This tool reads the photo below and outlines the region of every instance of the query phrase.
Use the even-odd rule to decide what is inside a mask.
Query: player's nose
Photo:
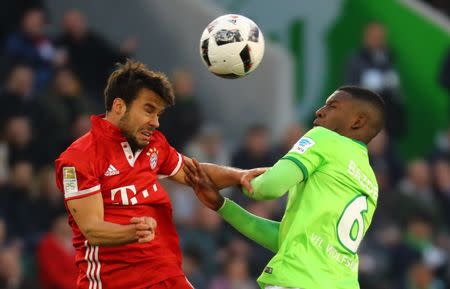
[[[152,116],[149,121],[149,124],[153,127],[158,128],[160,125],[159,121],[159,117],[156,115],[154,116]]]
[[[320,118],[324,117],[325,114],[324,107],[322,107],[318,109],[315,113],[316,117]]]

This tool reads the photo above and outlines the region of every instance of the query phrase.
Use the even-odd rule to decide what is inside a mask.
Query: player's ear
[[[355,118],[351,126],[351,128],[355,130],[363,127],[367,124],[368,120],[368,118],[366,114],[360,113]]]
[[[122,98],[117,97],[117,98],[114,99],[112,107],[113,112],[117,113],[115,114],[123,115],[126,111],[126,105]]]

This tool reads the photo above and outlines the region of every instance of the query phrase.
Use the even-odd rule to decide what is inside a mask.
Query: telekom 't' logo
[[[117,188],[111,190],[111,198],[114,203],[113,204],[117,205],[121,204],[122,205],[134,205],[138,203],[136,188],[134,185],[129,185],[131,186],[126,186]],[[141,192],[144,198],[146,198],[150,195],[146,189]],[[120,193],[120,196],[121,202],[115,202],[117,193]],[[157,189],[157,188],[156,184],[153,185],[153,189],[156,193]],[[129,199],[129,192],[131,192],[131,196]]]

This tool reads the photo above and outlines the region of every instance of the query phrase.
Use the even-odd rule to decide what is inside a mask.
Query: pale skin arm
[[[250,192],[254,191],[253,190],[250,184],[250,180],[263,173],[266,171],[266,168],[258,168],[250,170],[244,170],[230,167],[222,166],[217,165],[209,163],[200,163],[201,167],[212,181],[218,190],[228,187],[236,185],[241,185]],[[185,179],[186,174],[183,169],[180,169],[177,174],[169,178],[172,180],[182,184],[188,185]],[[184,156],[184,162],[193,165],[193,161],[191,158]]]
[[[75,221],[83,234],[91,245],[106,246],[116,246],[135,242],[144,243],[153,240],[156,227],[156,221],[150,217],[135,217],[130,220],[130,224],[126,225],[122,225],[104,221],[104,212],[102,194],[98,193],[93,195],[82,198],[67,201],[67,205]]]

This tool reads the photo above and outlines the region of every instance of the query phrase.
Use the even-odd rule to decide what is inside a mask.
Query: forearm
[[[122,225],[104,221],[98,221],[93,223],[87,228],[82,232],[88,240],[91,245],[106,246],[116,246],[136,242],[138,239],[136,233],[135,224],[126,225]]]
[[[278,239],[280,223],[259,217],[250,213],[229,199],[225,199],[223,206],[217,211],[224,219],[226,221],[242,234],[252,240],[275,253],[278,251]]]
[[[252,180],[251,183],[253,189],[253,193],[249,193],[246,189],[243,188],[243,193],[255,200],[266,200],[279,198],[295,185],[303,180],[304,177],[302,172],[299,168],[293,161],[286,159],[281,159],[271,168],[261,175]]]
[[[239,185],[240,181],[241,174],[243,170],[235,168],[217,165],[209,163],[201,163],[202,168],[211,179],[215,185],[219,190],[230,186]]]

